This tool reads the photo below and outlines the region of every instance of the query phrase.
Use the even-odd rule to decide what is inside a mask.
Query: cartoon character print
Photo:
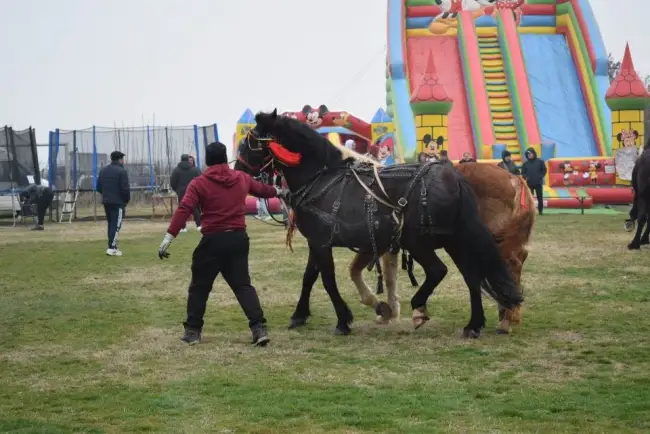
[[[601,167],[600,163],[596,161],[590,161],[589,163],[588,172],[591,184],[598,184],[598,178],[599,176],[598,171]]]
[[[441,8],[442,12],[434,18],[429,27],[430,31],[435,34],[444,34],[449,30],[458,26],[458,22],[457,18],[461,11],[471,11],[474,19],[484,14],[484,8],[494,5],[499,0],[435,0],[435,4]]]
[[[570,175],[575,172],[575,168],[571,165],[570,161],[564,161],[566,162],[559,164],[559,168],[564,171],[564,175],[563,177],[564,181],[564,185],[569,185],[573,184],[573,180],[571,179]]]
[[[391,142],[387,140],[383,140],[379,139],[376,143],[371,146],[370,152],[375,160],[384,165],[392,164],[392,155],[393,151]]]
[[[513,14],[515,20],[515,24],[518,25],[520,24],[522,12],[521,7],[524,3],[524,0],[497,0],[493,8],[486,9],[486,14],[491,15],[496,19],[497,11],[501,10],[503,14],[505,10],[510,10]]]
[[[346,112],[340,112],[336,114],[332,113],[331,116],[332,116],[331,123],[336,126],[348,128],[352,126],[350,120],[349,122],[350,114]]]
[[[388,127],[387,127],[384,125],[377,125],[379,126],[375,126],[373,130],[374,134],[378,136],[382,136],[388,133]]]
[[[632,129],[628,131],[624,129],[616,136],[619,143],[619,147],[637,147],[636,140],[638,139],[639,135],[637,131]]]
[[[329,111],[325,105],[321,105],[318,109],[314,109],[309,105],[305,105],[301,111],[306,118],[306,123],[311,127],[315,129],[319,128],[323,123],[323,118]]]

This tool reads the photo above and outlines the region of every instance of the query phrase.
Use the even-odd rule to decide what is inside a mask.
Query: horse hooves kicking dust
[[[430,318],[426,309],[427,308],[419,308],[414,310],[413,309],[412,317],[413,325],[416,330],[430,320]]]

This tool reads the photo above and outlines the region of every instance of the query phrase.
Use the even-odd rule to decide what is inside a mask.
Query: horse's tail
[[[534,199],[523,178],[518,176],[513,184],[515,190],[513,212],[512,216],[504,227],[499,230],[494,236],[498,244],[503,255],[513,252],[528,244],[535,221],[536,211]]]
[[[482,283],[481,288],[503,308],[510,309],[517,307],[523,302],[523,298],[500,251],[495,238],[481,219],[476,196],[469,182],[464,177],[459,180],[461,205],[458,230],[460,236],[468,251],[468,259],[473,266],[477,267]]]

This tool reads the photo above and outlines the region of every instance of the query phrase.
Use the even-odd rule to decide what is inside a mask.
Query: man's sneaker
[[[625,220],[624,227],[625,231],[630,232],[635,229],[635,221],[630,219],[626,219],[628,220]]]
[[[267,345],[270,341],[267,330],[265,326],[256,326],[251,329],[252,333],[252,346],[260,346],[262,347]]]
[[[106,250],[106,255],[111,256],[122,256],[122,252],[118,249],[110,249],[110,248]]]
[[[193,328],[187,327],[185,327],[185,331],[183,337],[180,339],[190,345],[195,345],[199,343],[200,343],[201,337],[201,331]]]
[[[184,228],[179,231],[183,233],[187,232],[187,230],[188,229]]]
[[[200,226],[198,226],[197,229],[197,231],[201,232],[202,227]]]
[[[41,225],[37,225],[32,228],[31,229],[31,230],[38,231],[43,231],[44,229],[45,228]]]

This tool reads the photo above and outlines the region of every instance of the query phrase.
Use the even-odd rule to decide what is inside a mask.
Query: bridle
[[[244,145],[247,146],[250,152],[264,152],[265,150],[269,153],[264,158],[261,165],[253,165],[241,157],[241,153],[238,153],[236,160],[238,162],[244,166],[252,173],[258,173],[258,175],[252,178],[258,180],[264,184],[269,184],[269,172],[274,173],[282,172],[275,169],[275,159],[272,153],[260,144],[260,142],[270,142],[274,140],[270,137],[266,138],[259,137],[252,133],[252,130],[248,130],[245,137],[245,142],[240,146]],[[260,219],[263,223],[275,226],[286,226],[284,221],[281,221],[274,217],[273,213],[269,212],[269,216],[277,224],[273,224]],[[270,210],[268,199],[264,198],[264,200],[267,210]],[[251,137],[256,141],[259,146],[252,146],[251,141]],[[285,209],[289,209],[282,199],[280,199],[282,205]],[[271,169],[270,171],[266,169]]]

